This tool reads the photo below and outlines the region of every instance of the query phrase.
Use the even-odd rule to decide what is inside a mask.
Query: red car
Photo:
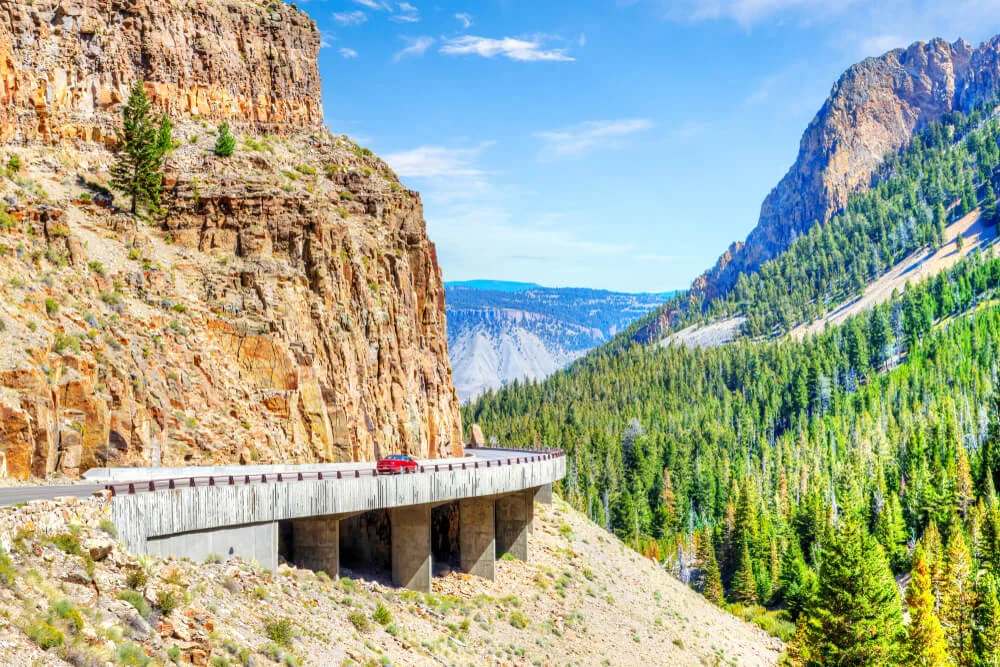
[[[415,460],[406,455],[391,455],[377,462],[377,472],[380,474],[395,474],[413,472],[417,470],[418,464]]]

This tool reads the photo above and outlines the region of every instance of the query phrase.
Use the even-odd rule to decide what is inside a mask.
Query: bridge
[[[86,479],[112,491],[111,514],[124,546],[134,553],[191,558],[200,561],[210,557],[255,559],[265,567],[275,569],[281,557],[300,566],[338,576],[342,567],[389,572],[394,585],[429,592],[436,562],[443,562],[472,575],[493,579],[495,558],[505,554],[527,561],[534,502],[551,503],[551,484],[565,475],[565,458],[561,450],[540,452],[467,448],[462,459],[424,460],[412,474],[377,475],[373,463],[290,466],[238,466],[203,468],[115,469],[89,471]]]

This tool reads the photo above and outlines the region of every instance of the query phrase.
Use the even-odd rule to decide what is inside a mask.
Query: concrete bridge
[[[429,592],[435,564],[441,562],[474,575],[493,579],[495,557],[505,554],[527,561],[534,502],[551,502],[551,484],[565,475],[565,458],[561,451],[534,452],[468,448],[466,458],[423,462],[413,474],[377,475],[373,464],[353,464],[273,467],[255,466],[196,470],[166,469],[173,477],[135,481],[136,473],[105,471],[106,487],[112,491],[112,517],[123,543],[132,552],[203,560],[212,555],[258,560],[265,567],[276,568],[280,557],[301,566],[338,577],[342,566],[357,570],[390,573],[394,585]],[[116,481],[123,476],[133,476],[132,481]]]

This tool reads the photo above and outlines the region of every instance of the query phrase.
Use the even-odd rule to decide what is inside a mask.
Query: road
[[[356,470],[361,475],[374,474],[374,462],[342,464],[320,464],[308,466],[239,466],[184,468],[186,467],[150,469],[139,468],[129,469],[135,473],[132,479],[137,490],[146,490],[150,479],[160,480],[170,478],[185,481],[177,486],[187,486],[187,480],[194,476],[196,486],[208,486],[210,475],[223,476],[232,474],[242,480],[252,470],[251,481],[260,482],[262,475],[266,475],[270,481],[276,481],[278,471],[289,478],[301,471],[308,478],[315,478],[316,472],[321,470],[332,478],[338,471],[345,476],[353,476]],[[9,506],[36,500],[68,496],[87,497],[105,488],[105,482],[111,482],[118,486],[127,488],[129,478],[116,477],[99,482],[89,481],[76,484],[5,487],[0,489],[0,507]],[[419,463],[426,467],[432,466],[459,465],[487,461],[493,461],[526,456],[530,452],[498,449],[470,449],[469,455],[462,459],[419,459]]]

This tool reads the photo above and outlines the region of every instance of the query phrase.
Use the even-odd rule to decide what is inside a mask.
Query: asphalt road
[[[0,488],[0,506],[8,506],[40,499],[49,499],[66,496],[87,497],[104,488],[103,484],[82,483],[78,484],[45,486],[25,486]]]

